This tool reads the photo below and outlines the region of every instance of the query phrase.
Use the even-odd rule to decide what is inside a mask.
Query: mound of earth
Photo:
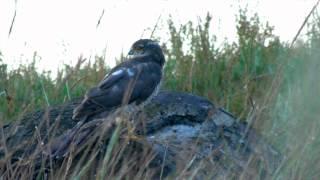
[[[135,113],[106,112],[94,117],[80,121],[71,120],[73,109],[80,103],[80,99],[74,100],[65,104],[33,112],[14,122],[4,126],[1,134],[0,155],[0,172],[3,179],[18,178],[34,178],[40,175],[47,178],[54,177],[47,174],[67,169],[66,173],[60,173],[67,177],[71,176],[73,172],[78,172],[76,164],[90,165],[91,169],[87,173],[95,176],[98,172],[92,172],[100,167],[108,152],[108,146],[119,147],[124,144],[120,155],[115,155],[108,159],[116,161],[113,168],[106,173],[110,176],[124,171],[122,167],[132,165],[123,177],[132,177],[139,172],[146,173],[147,168],[153,173],[144,175],[154,179],[158,179],[169,176],[184,178],[206,179],[233,178],[237,179],[241,177],[245,179],[268,179],[279,165],[282,156],[267,143],[249,126],[221,108],[217,107],[205,98],[186,93],[172,92],[160,92],[143,110]],[[93,156],[97,163],[90,163]],[[118,138],[115,146],[113,138]],[[67,161],[72,157],[72,162]],[[146,167],[142,168],[143,163]]]

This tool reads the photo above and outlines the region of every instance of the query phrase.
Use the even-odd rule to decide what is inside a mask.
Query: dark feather
[[[99,112],[116,108],[126,103],[130,104],[134,102],[137,104],[141,103],[151,96],[161,81],[162,73],[162,68],[164,59],[158,59],[164,57],[160,48],[154,47],[153,43],[149,53],[147,47],[146,50],[147,53],[133,57],[115,67],[111,71],[98,85],[98,86],[91,89],[87,92],[83,101],[74,111],[73,118],[75,119],[90,116]],[[160,55],[156,54],[160,52],[162,53]]]

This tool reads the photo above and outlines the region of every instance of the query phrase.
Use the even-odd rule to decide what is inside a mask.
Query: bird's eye
[[[136,48],[136,50],[143,50],[144,48],[144,46],[142,45],[138,45]]]

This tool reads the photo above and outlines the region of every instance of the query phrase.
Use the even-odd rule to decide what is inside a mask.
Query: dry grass
[[[320,84],[318,80],[320,69],[319,59],[320,37],[320,25],[318,17],[313,8],[290,45],[280,42],[279,38],[274,35],[272,27],[260,23],[258,16],[248,18],[245,11],[241,11],[238,20],[238,42],[234,44],[225,44],[220,47],[216,47],[214,35],[210,35],[210,27],[211,17],[208,15],[203,23],[195,26],[191,22],[178,28],[169,19],[170,42],[163,45],[167,59],[164,89],[190,92],[207,97],[237,115],[242,120],[246,120],[259,130],[264,137],[285,155],[285,159],[275,173],[272,179],[315,179],[319,177],[320,157],[320,142],[318,138],[320,130],[319,115],[320,99],[319,101]],[[20,119],[28,112],[54,104],[58,104],[83,95],[86,90],[96,84],[108,70],[103,57],[96,56],[93,63],[88,63],[81,57],[75,67],[66,66],[60,70],[55,80],[51,79],[50,73],[46,72],[40,73],[36,71],[35,64],[22,65],[17,69],[9,72],[5,64],[0,64],[0,122],[3,124],[14,119]],[[101,156],[96,150],[99,143],[92,141],[85,148],[78,151],[89,155],[78,161],[73,161],[75,154],[69,154],[62,165],[51,179],[86,179],[90,178],[103,179],[147,179],[153,175],[154,171],[148,169],[148,165],[154,157],[153,153],[147,149],[141,158],[131,150],[140,146],[128,145],[128,139],[122,137],[119,123],[112,136],[105,154]],[[16,169],[10,163],[6,164],[8,177],[12,179],[19,177],[29,179],[34,173],[34,164],[37,159],[35,155],[29,157],[29,161],[18,162],[23,169]],[[206,166],[201,164],[190,172],[188,168],[192,162],[192,157],[189,162],[184,164],[171,178],[191,179]],[[310,25],[308,39],[298,44],[294,45],[302,29],[308,21]],[[104,130],[93,136],[95,141],[104,135]],[[245,179],[245,176],[232,177],[238,179]],[[41,172],[37,179],[43,179]],[[312,21],[308,18],[312,16],[316,17]],[[35,148],[41,148],[41,144],[37,144]],[[35,134],[34,138],[40,137]],[[11,154],[5,150],[7,155]],[[5,146],[5,141],[1,142]]]

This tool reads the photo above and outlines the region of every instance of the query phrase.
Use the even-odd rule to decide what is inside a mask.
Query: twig
[[[116,128],[111,137],[110,141],[108,145],[107,150],[104,156],[101,169],[100,170],[98,179],[100,180],[105,179],[105,177],[107,173],[107,166],[112,155],[112,151],[118,142],[120,132],[121,128],[121,123],[119,123]]]
[[[294,38],[291,43],[290,48],[292,48],[294,44],[301,32],[305,26],[311,15],[313,14],[320,2],[320,0],[317,1],[317,2],[313,7],[307,16],[304,20],[302,24]]]
[[[14,23],[16,18],[17,4],[17,0],[15,0],[15,5],[14,16],[13,16],[9,30],[8,37],[11,35]]]
[[[150,35],[150,40],[152,38],[155,31],[158,26],[159,20],[160,22],[161,15],[162,14],[160,14],[153,29]]]
[[[163,160],[161,170],[160,176],[160,180],[162,180],[163,176],[163,174],[165,163],[166,157],[168,148],[168,144],[166,144],[165,149]]]
[[[103,10],[99,18],[97,23],[96,28],[98,28],[101,22],[101,20],[104,15],[105,10],[103,8]]]
[[[44,94],[45,99],[48,106],[50,106],[49,100],[46,92],[44,86],[42,79],[40,79],[40,83],[42,88],[42,90]]]

